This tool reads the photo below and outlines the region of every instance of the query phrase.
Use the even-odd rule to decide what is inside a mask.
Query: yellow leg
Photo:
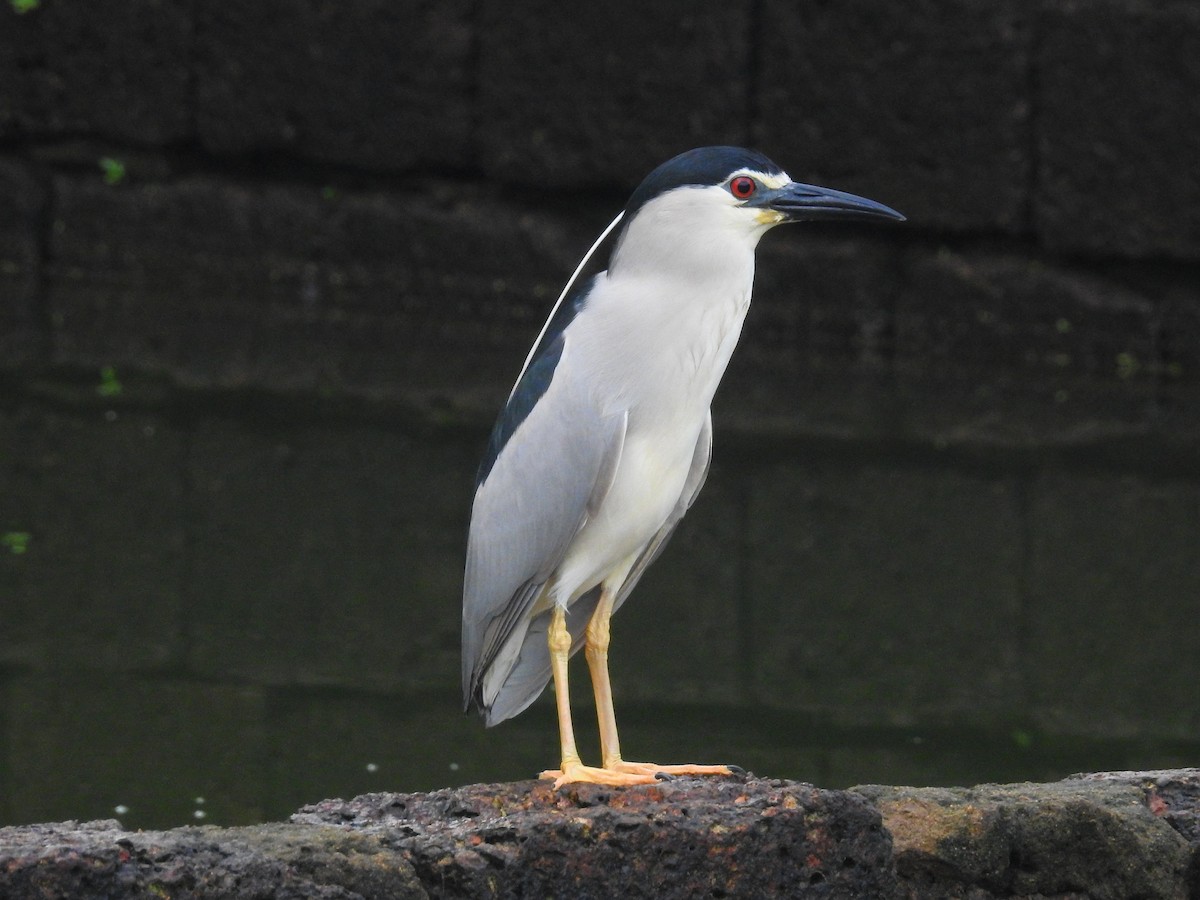
[[[621,762],[621,757],[612,692],[608,669],[608,651],[610,640],[610,623],[612,611],[612,593],[602,589],[600,600],[587,626],[586,633],[585,653],[592,682],[598,719],[603,768],[612,769]]]
[[[548,641],[560,731],[561,749],[561,769],[543,771],[539,776],[544,779],[554,779],[556,789],[567,783],[588,782],[615,785],[625,785],[651,783],[655,781],[653,773],[626,773],[583,765],[577,751],[573,731],[568,686],[568,662],[572,640],[565,619],[565,613],[561,607],[555,606],[548,632]],[[611,697],[609,707],[611,717]]]
[[[647,782],[654,781],[659,773],[670,775],[728,775],[734,772],[726,765],[662,765],[624,761],[621,756],[612,692],[608,669],[608,654],[613,595],[605,589],[587,627],[585,652],[592,680],[599,724],[603,769],[611,772],[642,778]]]
[[[565,623],[565,611],[555,604],[548,634],[548,638],[560,733],[561,753],[561,768],[563,772],[581,764],[574,737],[568,686],[568,663],[571,645],[571,637]]]

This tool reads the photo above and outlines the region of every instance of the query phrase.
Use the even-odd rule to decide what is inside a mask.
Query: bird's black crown
[[[713,146],[693,149],[680,154],[656,167],[634,191],[625,209],[625,222],[630,221],[640,207],[652,199],[675,188],[686,186],[708,186],[721,184],[732,173],[742,169],[749,169],[772,175],[782,174],[782,169],[763,154],[754,150],[730,146]]]

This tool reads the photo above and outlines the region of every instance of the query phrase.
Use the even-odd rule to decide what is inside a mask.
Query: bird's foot
[[[555,790],[570,783],[592,783],[613,786],[630,786],[656,783],[659,779],[654,771],[641,772],[625,771],[614,768],[586,766],[579,762],[564,763],[563,768],[556,770],[547,770],[540,773],[539,779],[553,779]]]
[[[701,765],[687,764],[671,765],[617,760],[606,766],[600,767],[586,766],[579,762],[567,763],[562,769],[542,771],[538,777],[542,779],[553,779],[555,789],[571,783],[593,783],[614,786],[629,786],[655,783],[663,779],[676,776],[705,775],[727,776],[745,773],[740,767],[724,765]]]
[[[744,772],[739,767],[724,765],[706,765],[684,764],[661,765],[653,763],[618,760],[608,767],[613,771],[635,775],[649,775],[656,778],[662,776],[710,775],[726,776]]]

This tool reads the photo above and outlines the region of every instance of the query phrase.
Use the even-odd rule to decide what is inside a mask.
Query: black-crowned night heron
[[[521,712],[554,680],[561,741],[561,767],[541,774],[557,784],[582,781],[621,785],[653,782],[660,774],[729,774],[728,766],[681,766],[626,762],[621,757],[608,672],[609,622],[697,496],[709,468],[711,445],[710,402],[734,349],[750,302],[756,245],[766,231],[780,223],[831,220],[903,220],[887,206],[850,194],[794,182],[763,154],[735,147],[706,147],[683,153],[653,170],[584,257],[559,298],[497,420],[479,471],[469,535],[463,603],[462,670],[465,706],[477,706],[490,727]],[[583,766],[575,746],[568,692],[568,658],[585,646],[599,720],[603,767]]]

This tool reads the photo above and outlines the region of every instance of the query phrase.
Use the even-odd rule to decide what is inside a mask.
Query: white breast
[[[648,248],[644,239],[639,245],[651,266],[618,257],[610,273],[598,279],[585,307],[565,333],[573,365],[581,366],[599,408],[608,413],[628,412],[628,431],[613,483],[599,510],[577,535],[558,570],[558,602],[566,604],[614,572],[623,572],[663,525],[679,501],[712,398],[736,344],[750,300],[753,275],[753,251],[757,238],[735,241],[725,234],[694,234],[683,246]]]

